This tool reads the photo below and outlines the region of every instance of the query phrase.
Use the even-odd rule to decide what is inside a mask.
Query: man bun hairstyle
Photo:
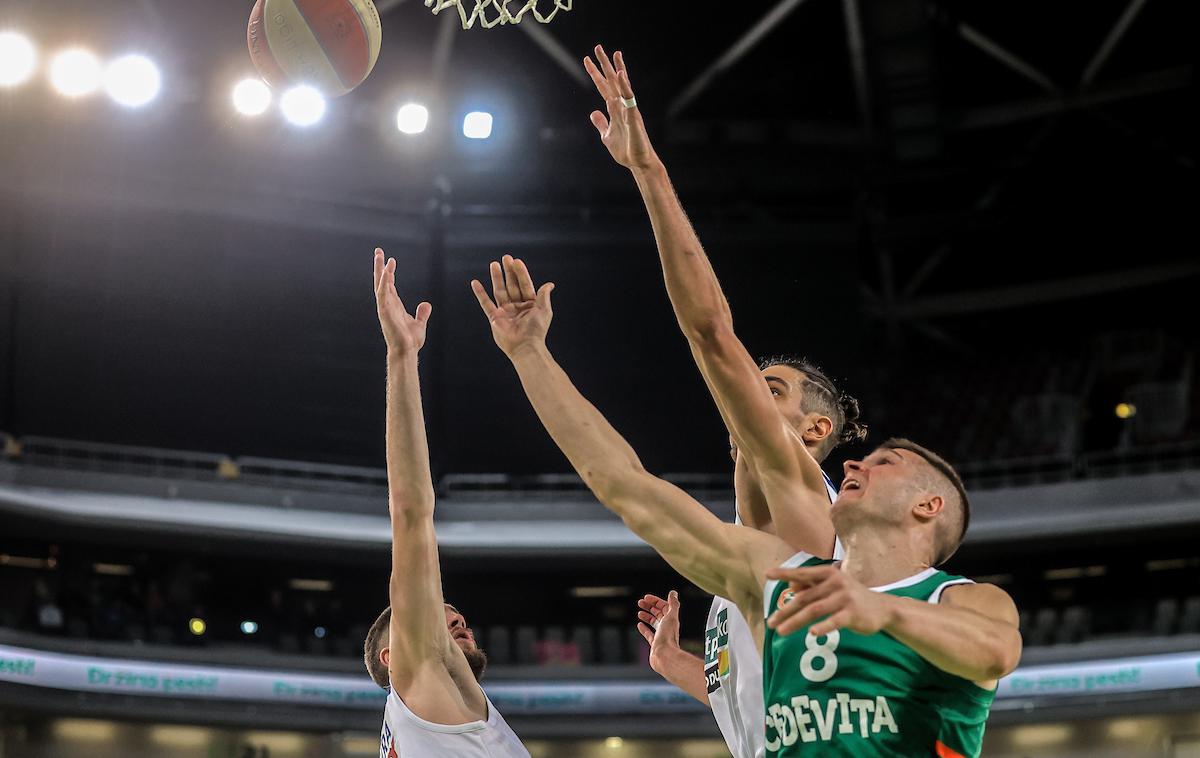
[[[386,689],[390,688],[390,674],[387,668],[380,659],[380,652],[389,645],[391,610],[390,606],[385,608],[369,629],[364,644],[364,660],[367,669],[373,681],[382,688]]]
[[[890,438],[882,444],[880,448],[906,450],[919,456],[942,478],[951,484],[959,506],[952,511],[952,518],[946,522],[946,528],[940,529],[938,543],[933,565],[938,566],[949,560],[961,545],[969,528],[971,511],[965,486],[960,476],[950,463],[934,452],[910,440],[902,438]]]
[[[802,356],[780,355],[762,359],[759,364],[759,370],[765,370],[773,366],[785,365],[805,375],[801,407],[805,412],[816,412],[828,416],[833,424],[831,433],[816,449],[818,460],[823,460],[839,444],[862,441],[867,437],[868,426],[860,422],[860,408],[857,399],[850,395],[840,392],[830,377],[812,361]]]

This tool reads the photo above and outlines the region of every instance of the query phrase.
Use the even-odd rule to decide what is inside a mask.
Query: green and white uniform
[[[764,641],[764,683],[767,756],[829,756],[929,758],[973,758],[979,755],[986,721],[995,692],[943,671],[885,632],[866,636],[844,629],[816,638],[805,629],[783,637],[766,627]],[[916,575],[882,587],[871,590],[937,604],[945,587],[972,581],[931,568]],[[768,616],[776,609],[787,582],[770,581],[765,588],[765,611]],[[787,567],[814,567],[833,563],[801,552],[783,565]]]

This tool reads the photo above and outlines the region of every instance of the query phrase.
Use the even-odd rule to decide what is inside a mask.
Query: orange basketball
[[[381,45],[381,26],[378,12],[371,0],[257,0],[250,17],[247,36],[251,57],[262,78],[274,87],[308,84],[330,97],[346,94],[364,81],[376,63]]]

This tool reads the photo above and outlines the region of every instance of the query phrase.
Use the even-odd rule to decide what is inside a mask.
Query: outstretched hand
[[[634,95],[622,53],[617,51],[612,61],[599,44],[595,49],[597,63],[589,57],[584,59],[584,66],[606,104],[607,116],[599,110],[593,112],[590,117],[612,157],[621,165],[632,170],[652,168],[659,160],[651,144],[638,106],[627,107],[624,101],[634,101]]]
[[[677,591],[672,590],[665,600],[649,593],[637,602],[639,608],[637,629],[650,645],[649,664],[654,671],[665,676],[670,656],[680,650],[679,637],[680,626],[679,617],[679,603]]]
[[[415,355],[426,342],[427,324],[433,307],[427,302],[421,302],[412,316],[408,313],[397,292],[395,281],[396,262],[395,258],[385,260],[384,250],[376,248],[374,258],[374,281],[378,315],[389,353],[396,355]]]
[[[766,572],[766,578],[788,582],[788,588],[780,596],[779,605],[766,620],[767,625],[782,635],[791,634],[810,625],[809,634],[819,637],[844,628],[865,635],[876,634],[892,621],[891,596],[871,590],[832,564],[814,567],[790,568],[776,568]]]
[[[519,347],[544,343],[553,315],[550,297],[555,285],[547,282],[537,289],[524,262],[506,254],[501,261],[489,264],[494,300],[488,294],[483,284],[476,279],[471,282],[472,289],[484,313],[488,317],[495,342],[510,358]]]

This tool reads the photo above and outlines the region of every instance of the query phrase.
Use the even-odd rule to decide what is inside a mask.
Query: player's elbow
[[[431,488],[427,490],[407,491],[397,491],[390,494],[389,503],[393,518],[401,518],[407,521],[412,521],[433,517],[435,497]]]
[[[991,641],[984,679],[989,680],[999,679],[1009,674],[1016,669],[1019,663],[1022,650],[1022,642],[1019,632],[1016,628],[1008,629],[1006,628],[1004,632],[994,637]]]
[[[601,503],[615,510],[637,486],[639,481],[648,474],[639,463],[619,461],[621,462],[607,462],[601,466],[589,466],[581,468],[579,472],[585,483]]]
[[[734,337],[733,326],[729,314],[719,307],[704,308],[700,313],[688,315],[680,319],[680,324],[688,340],[702,351],[706,352],[718,349],[727,339]]]

